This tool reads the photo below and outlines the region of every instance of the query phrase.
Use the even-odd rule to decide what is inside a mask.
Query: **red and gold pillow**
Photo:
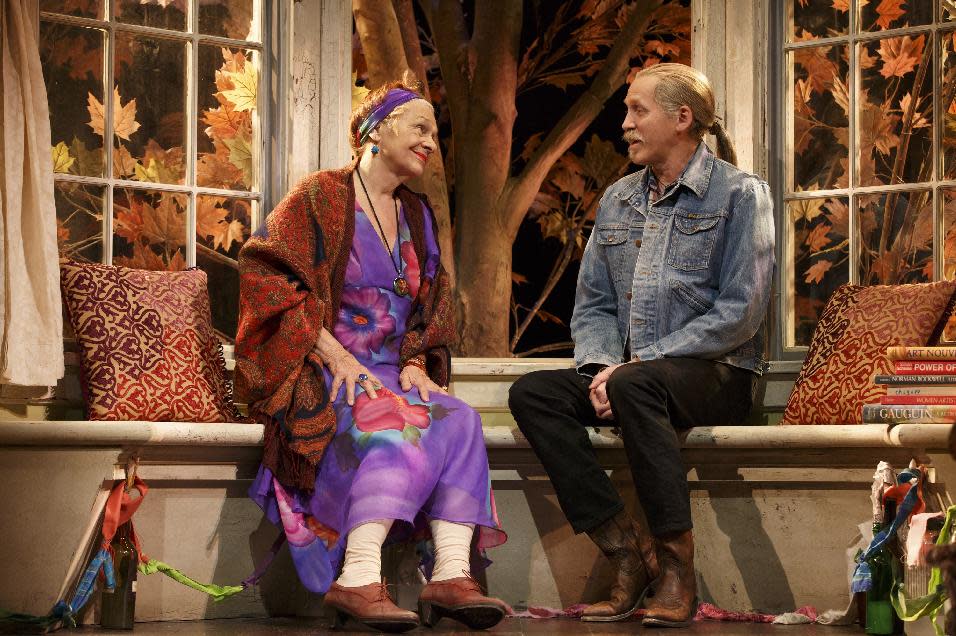
[[[206,274],[201,271],[157,272],[63,260],[61,264],[61,284],[64,300],[79,348],[83,389],[89,420],[122,420],[216,422],[237,421],[220,344],[211,326]]]
[[[873,385],[873,374],[891,374],[892,364],[886,356],[886,347],[893,345],[919,346],[936,343],[952,309],[952,300],[956,286],[956,280],[935,283],[869,286],[844,285],[835,291],[827,303],[816,326],[807,355],[789,398],[782,424],[861,424],[861,405],[878,401],[885,395],[885,387]]]

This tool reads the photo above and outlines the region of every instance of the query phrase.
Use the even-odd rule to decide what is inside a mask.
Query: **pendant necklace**
[[[393,280],[393,288],[396,294],[400,296],[405,296],[409,295],[409,286],[401,271],[402,258],[399,250],[398,263],[397,265],[392,254],[393,250],[389,243],[363,179],[360,170],[356,167],[356,172],[371,209],[374,218],[378,227],[383,242],[388,251],[389,259],[396,272],[396,276]],[[396,228],[396,243],[400,243],[399,213],[397,203],[393,195],[393,202],[395,210]]]

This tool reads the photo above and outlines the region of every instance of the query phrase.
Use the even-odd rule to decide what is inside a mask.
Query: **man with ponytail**
[[[643,167],[610,186],[603,196],[581,264],[571,328],[575,344],[575,369],[534,372],[523,377],[512,386],[509,403],[518,424],[548,471],[563,509],[575,532],[586,532],[614,565],[616,577],[608,600],[589,606],[581,617],[586,621],[624,620],[644,604],[644,626],[681,627],[693,620],[697,603],[689,490],[677,432],[696,426],[742,423],[752,408],[758,377],[765,371],[763,330],[774,268],[774,230],[770,190],[765,182],[736,168],[733,145],[715,115],[715,99],[706,76],[681,64],[659,64],[637,73],[624,99],[627,112],[622,125],[630,159]],[[610,424],[621,435],[647,525],[631,517],[595,455],[586,427]],[[703,139],[708,132],[716,136],[716,157]]]

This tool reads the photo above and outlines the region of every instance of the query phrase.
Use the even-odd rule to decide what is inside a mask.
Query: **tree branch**
[[[486,102],[494,113],[512,113],[512,124],[515,110],[514,97],[516,92],[520,38],[523,15],[523,0],[478,0],[475,5],[474,47],[477,60],[473,84],[473,96]]]
[[[439,56],[439,62],[446,91],[447,101],[451,114],[453,130],[463,130],[467,124],[468,106],[468,97],[471,91],[469,79],[464,70],[468,63],[468,52],[470,44],[460,3],[456,0],[419,0],[431,30]]]
[[[418,27],[415,18],[412,0],[392,0],[397,18],[408,66],[414,73],[425,89],[426,97],[428,92],[428,82],[424,60],[421,49]]]
[[[594,119],[625,78],[634,49],[654,12],[660,4],[660,0],[651,0],[636,4],[624,26],[619,33],[604,65],[590,86],[567,112],[540,145],[518,176],[509,180],[504,195],[507,204],[503,211],[506,216],[503,225],[511,237],[515,235],[544,179],[557,159],[575,142]]]
[[[398,77],[408,66],[397,18],[391,0],[353,0],[353,15],[368,67],[370,84],[374,88]]]

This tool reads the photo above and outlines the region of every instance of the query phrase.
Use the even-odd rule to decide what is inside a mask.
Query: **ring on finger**
[[[358,382],[363,383],[367,381],[368,381],[369,377],[366,373],[360,373],[357,377]]]

